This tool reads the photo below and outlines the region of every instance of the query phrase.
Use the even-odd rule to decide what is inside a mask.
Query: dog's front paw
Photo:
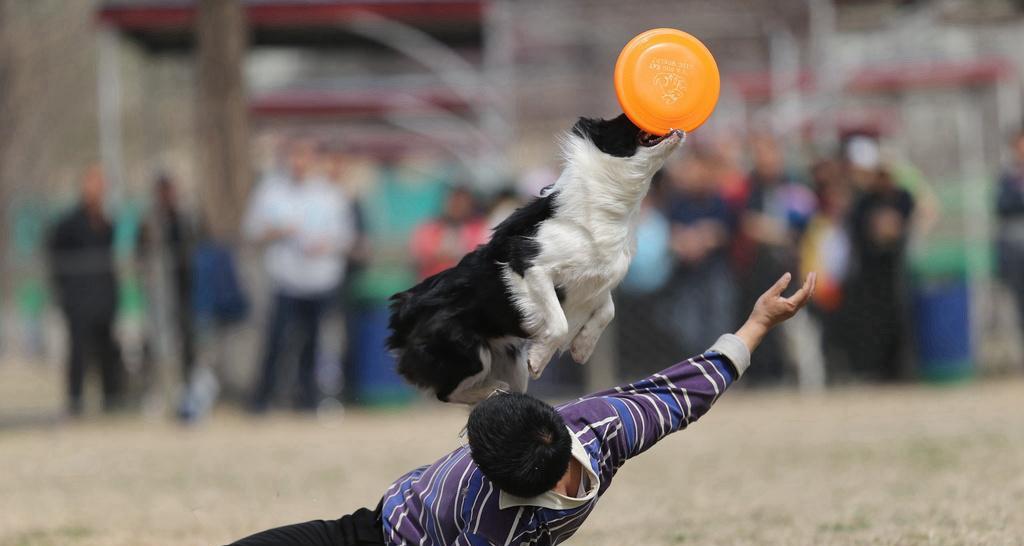
[[[595,335],[590,333],[584,328],[573,340],[570,346],[570,353],[573,360],[580,364],[586,363],[592,355],[597,345],[599,338],[599,333]]]
[[[529,350],[526,354],[526,367],[529,371],[529,376],[535,379],[540,378],[544,371],[555,357],[555,353],[558,349],[558,344],[552,345],[545,343],[535,343],[529,346]]]
[[[538,379],[542,374],[546,366],[549,362],[553,355],[552,351],[541,345],[533,345],[528,352],[527,365],[530,375],[534,380]]]
[[[531,378],[535,380],[540,378],[543,372],[544,366],[539,364],[537,360],[532,359],[528,359],[527,364],[528,368]]]

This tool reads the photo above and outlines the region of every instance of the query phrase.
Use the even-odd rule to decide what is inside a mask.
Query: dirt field
[[[1024,380],[951,388],[912,388],[840,391],[826,397],[802,398],[790,394],[730,392],[703,421],[626,465],[592,517],[571,543],[591,545],[654,544],[767,544],[790,545],[867,544],[1024,544]],[[392,479],[409,468],[431,461],[456,444],[464,415],[460,409],[430,406],[411,411],[349,414],[317,419],[280,415],[257,421],[225,410],[203,426],[185,430],[163,419],[120,418],[84,423],[0,429],[0,545],[167,545],[218,544],[278,524],[337,516],[364,505],[373,506]]]

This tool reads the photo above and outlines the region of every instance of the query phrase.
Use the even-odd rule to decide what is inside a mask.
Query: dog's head
[[[674,130],[663,136],[653,135],[642,130],[632,123],[626,115],[622,114],[612,119],[580,118],[572,128],[570,134],[570,149],[573,143],[594,148],[600,153],[604,169],[614,166],[616,171],[631,178],[649,179],[664,163],[668,157],[679,145],[685,137],[685,132],[678,130]],[[568,150],[570,162],[580,150],[577,145],[577,150]]]

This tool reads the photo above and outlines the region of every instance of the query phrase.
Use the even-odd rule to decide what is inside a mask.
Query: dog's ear
[[[585,138],[591,138],[591,136],[599,131],[599,125],[602,120],[598,118],[594,118],[580,117],[570,130],[571,133],[577,136]]]
[[[630,157],[634,155],[638,146],[640,130],[623,114],[607,120],[603,119],[580,117],[571,130],[571,134],[590,140],[604,153],[618,157]]]

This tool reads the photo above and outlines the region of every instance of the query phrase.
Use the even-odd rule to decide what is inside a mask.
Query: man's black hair
[[[553,407],[527,394],[513,393],[493,396],[479,403],[470,414],[467,425],[467,432],[472,458],[487,478],[500,489],[519,497],[531,497],[552,489],[567,471],[571,455],[571,443],[564,419]]]

